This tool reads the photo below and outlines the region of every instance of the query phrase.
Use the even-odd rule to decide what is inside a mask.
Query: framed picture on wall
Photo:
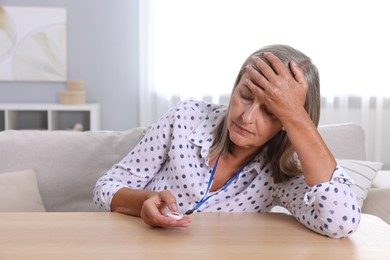
[[[62,82],[67,80],[67,45],[66,8],[40,7],[0,6],[0,81],[43,81]]]

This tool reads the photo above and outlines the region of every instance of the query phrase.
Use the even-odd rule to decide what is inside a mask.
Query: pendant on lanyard
[[[189,210],[188,210],[183,214],[188,215],[190,215],[191,214],[199,208],[209,199],[217,194],[218,193],[214,193],[208,196],[207,196],[209,192],[211,185],[212,182],[214,178],[215,173],[219,160],[219,155],[215,163],[211,174],[210,177],[206,191],[204,195],[200,201],[195,205],[195,207]],[[225,190],[239,175],[242,172],[243,168],[241,168],[223,187],[221,191]]]

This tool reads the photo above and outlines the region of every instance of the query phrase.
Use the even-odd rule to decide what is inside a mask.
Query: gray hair
[[[256,51],[249,56],[243,64],[239,72],[233,87],[232,94],[246,71],[245,67],[252,63],[253,58],[257,56],[270,65],[268,61],[263,56],[265,52],[271,52],[281,60],[288,69],[291,61],[294,61],[303,72],[306,81],[308,85],[308,90],[304,106],[309,116],[316,126],[318,126],[320,115],[320,83],[318,70],[309,57],[297,50],[287,45],[268,45]],[[262,164],[262,168],[269,164],[273,179],[277,183],[287,180],[294,176],[302,174],[302,170],[299,163],[296,158],[292,145],[285,132],[281,130],[272,138],[268,142],[262,146],[258,152],[265,151],[265,160]],[[215,140],[210,153],[210,158],[215,158],[219,155],[225,155],[231,151],[231,142],[227,126],[226,117],[221,121],[214,132]]]

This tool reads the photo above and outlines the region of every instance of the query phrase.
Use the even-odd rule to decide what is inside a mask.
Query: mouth
[[[254,134],[250,131],[242,127],[236,123],[234,123],[236,127],[237,132],[242,135],[251,135]]]

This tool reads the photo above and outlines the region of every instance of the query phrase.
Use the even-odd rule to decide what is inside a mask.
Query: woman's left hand
[[[292,119],[304,111],[304,105],[308,89],[308,85],[305,79],[302,71],[295,62],[291,61],[289,65],[289,69],[284,65],[280,59],[271,53],[268,52],[264,54],[264,58],[272,65],[270,66],[258,57],[253,58],[253,65],[247,65],[247,72],[249,76],[247,83],[251,90],[262,99],[265,105],[282,123],[286,120]],[[258,70],[257,70],[252,66],[256,66]]]
[[[249,76],[247,80],[248,87],[263,101],[265,105],[281,122],[296,153],[298,154],[305,178],[306,183],[310,186],[329,181],[336,166],[336,162],[333,156],[322,139],[316,127],[306,111],[304,106],[308,89],[308,85],[305,79],[302,71],[295,62],[291,61],[288,69],[279,58],[270,53],[265,53],[264,58],[271,64],[269,65],[258,57],[255,57],[252,64],[247,67],[247,72]],[[257,70],[251,66],[256,66]]]

